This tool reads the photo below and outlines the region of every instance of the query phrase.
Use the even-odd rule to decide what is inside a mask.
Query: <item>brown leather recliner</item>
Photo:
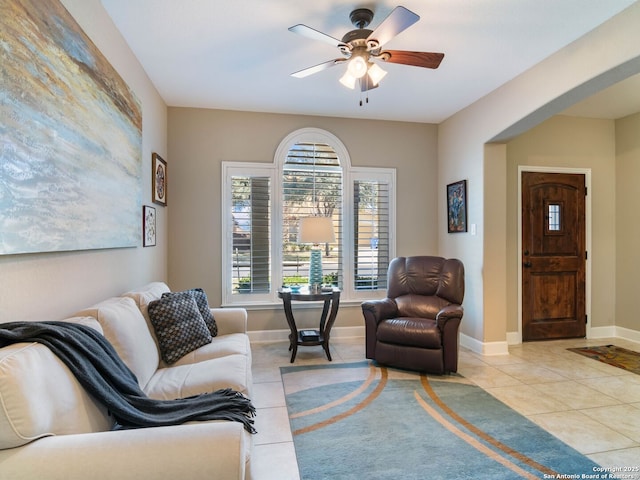
[[[397,257],[390,262],[388,270],[387,299],[362,302],[366,333],[366,358],[375,360],[380,364],[437,374],[456,372],[458,360],[458,330],[463,314],[462,302],[464,295],[464,266],[460,260],[431,256]]]

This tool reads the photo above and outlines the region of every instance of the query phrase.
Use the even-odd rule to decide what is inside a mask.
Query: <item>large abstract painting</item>
[[[140,242],[140,231],[142,156],[142,114],[139,102],[123,80],[58,0],[0,0],[0,254],[12,254],[137,246]]]

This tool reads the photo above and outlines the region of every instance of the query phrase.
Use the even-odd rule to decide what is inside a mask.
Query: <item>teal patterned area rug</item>
[[[370,480],[421,479],[497,479],[590,478],[600,470],[598,465],[459,375],[435,377],[389,369],[365,362],[360,363],[281,367],[293,439],[302,480],[337,479]]]

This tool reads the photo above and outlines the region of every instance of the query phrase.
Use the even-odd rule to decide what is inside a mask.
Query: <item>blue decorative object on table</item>
[[[310,262],[309,283],[312,285],[319,285],[323,283],[323,276],[321,256],[321,249],[312,249],[311,252]]]

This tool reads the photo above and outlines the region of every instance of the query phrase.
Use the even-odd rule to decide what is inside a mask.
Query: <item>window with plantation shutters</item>
[[[234,276],[234,293],[266,293],[270,291],[270,210],[271,206],[270,197],[270,178],[264,177],[232,176],[233,244],[234,268],[236,272]]]
[[[277,289],[284,285],[307,284],[309,279],[311,245],[298,243],[298,228],[301,217],[320,216],[331,218],[335,234],[335,243],[318,245],[322,252],[323,283],[338,286],[342,291],[341,302],[360,301],[369,298],[380,298],[381,292],[386,292],[387,265],[394,255],[395,170],[386,168],[352,167],[347,150],[337,137],[320,129],[302,129],[291,134],[281,142],[273,163],[223,162],[223,208],[222,263],[223,305],[282,305],[277,296]]]
[[[284,285],[309,284],[308,268],[311,245],[298,243],[298,226],[301,218],[311,216],[331,217],[336,237],[336,243],[320,245],[322,251],[323,283],[338,286],[342,285],[341,259],[342,201],[342,192],[343,174],[339,159],[334,149],[329,145],[322,143],[299,142],[290,147],[283,166],[282,179],[282,219],[283,249],[282,276]]]
[[[390,198],[391,186],[390,179],[354,179],[353,199],[354,253],[353,261],[354,271],[354,289],[359,290],[367,290],[386,289],[387,269],[390,259]]]
[[[273,263],[272,246],[272,235],[273,207],[272,194],[274,182],[272,168],[248,168],[244,165],[240,166],[226,165],[223,168],[225,176],[224,182],[223,215],[223,287],[225,301],[230,303],[264,302],[269,300],[274,290],[271,271]]]

